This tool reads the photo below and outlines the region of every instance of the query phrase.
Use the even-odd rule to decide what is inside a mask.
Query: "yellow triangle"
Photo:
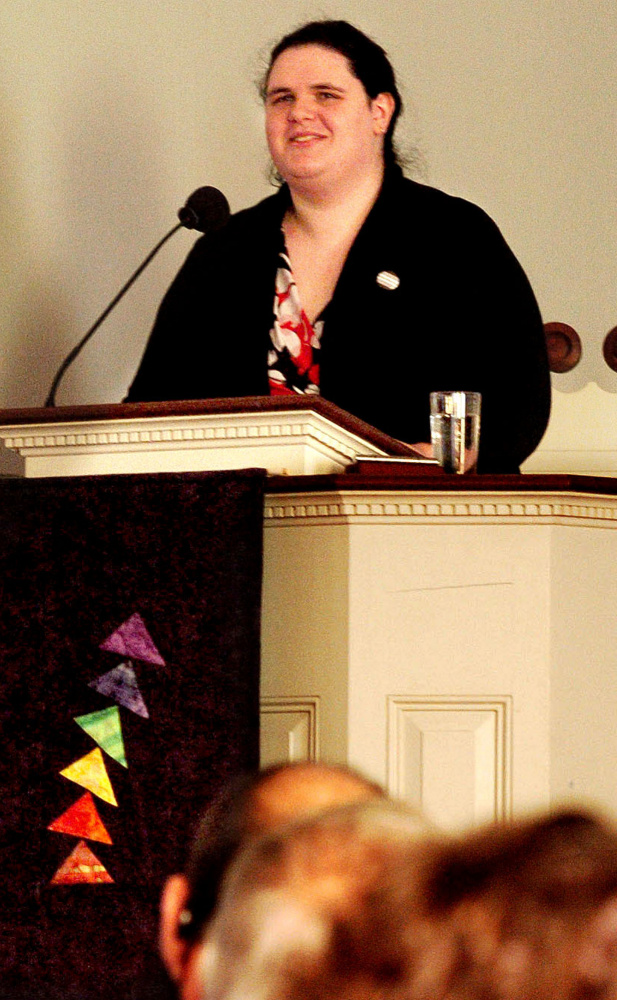
[[[61,775],[90,791],[106,802],[118,806],[105,766],[101,749],[97,748],[76,761],[60,772]]]

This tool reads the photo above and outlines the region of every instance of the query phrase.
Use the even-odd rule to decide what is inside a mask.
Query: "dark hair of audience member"
[[[591,813],[572,810],[542,818],[484,829],[437,847],[428,870],[423,907],[423,927],[432,929],[416,959],[416,995],[448,996],[449,1000],[465,1000],[480,997],[484,1000],[574,1000],[612,997],[617,986],[617,833],[610,823]]]

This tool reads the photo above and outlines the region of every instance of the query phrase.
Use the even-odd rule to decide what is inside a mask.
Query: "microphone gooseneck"
[[[202,233],[213,232],[223,227],[229,219],[230,210],[226,197],[217,189],[210,186],[204,186],[193,192],[178,213],[179,222],[160,240],[135,271],[111,302],[61,364],[54,378],[44,405],[51,408],[56,405],[55,398],[58,387],[63,375],[88,341],[168,239],[181,228],[194,229]]]

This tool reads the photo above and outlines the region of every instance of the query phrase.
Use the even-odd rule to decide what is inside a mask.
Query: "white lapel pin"
[[[394,273],[390,271],[380,271],[376,278],[377,284],[382,288],[389,290],[395,290],[400,284],[400,278]]]

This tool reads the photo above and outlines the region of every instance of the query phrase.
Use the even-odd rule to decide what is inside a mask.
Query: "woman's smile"
[[[289,136],[289,142],[298,145],[305,145],[314,144],[326,138],[326,136],[322,134],[311,132],[304,132],[297,134],[293,134]]]

